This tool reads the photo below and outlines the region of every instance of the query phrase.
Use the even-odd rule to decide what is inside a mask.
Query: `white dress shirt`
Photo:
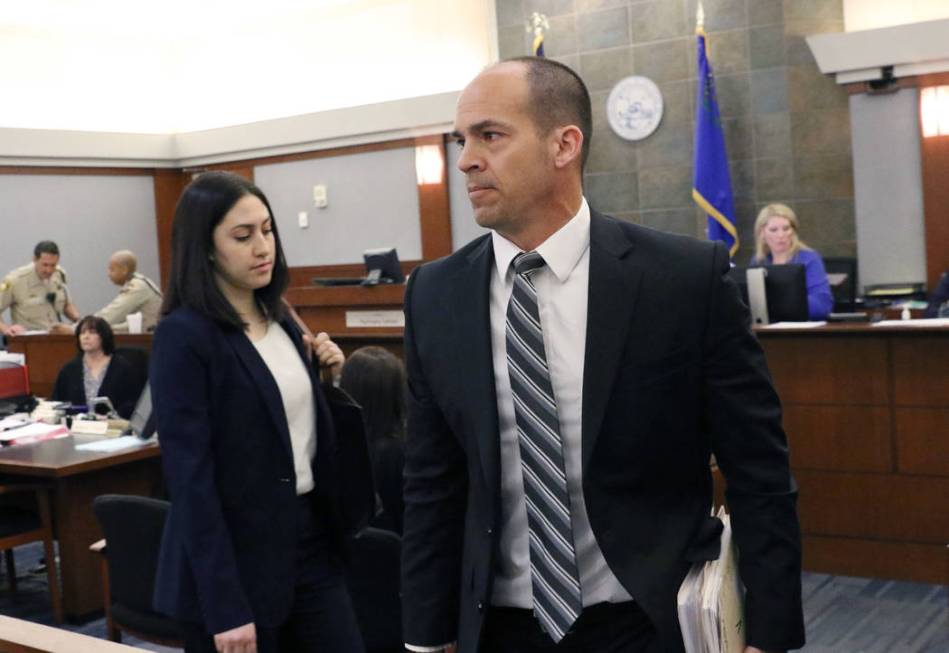
[[[609,568],[594,537],[586,510],[581,479],[581,450],[583,379],[586,338],[589,274],[590,210],[584,198],[577,215],[535,249],[547,264],[532,275],[536,290],[547,358],[560,424],[576,554],[583,605],[632,600]],[[512,260],[522,250],[494,231],[492,237],[495,261],[490,288],[490,314],[494,372],[500,430],[501,506],[500,554],[496,567],[491,601],[492,605],[528,609],[533,608],[530,566],[528,524],[514,406],[506,355],[506,313],[513,286]]]

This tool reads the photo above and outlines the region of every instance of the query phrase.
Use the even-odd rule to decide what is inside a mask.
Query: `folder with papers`
[[[742,653],[745,646],[743,591],[737,568],[737,551],[734,544],[728,515],[722,507],[716,516],[723,521],[724,528],[721,535],[721,553],[717,560],[695,564],[686,577],[679,590],[677,599],[679,619],[686,653]]]

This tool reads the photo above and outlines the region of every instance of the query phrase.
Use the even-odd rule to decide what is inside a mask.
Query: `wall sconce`
[[[416,147],[416,165],[417,181],[419,185],[434,184],[439,184],[443,181],[444,167],[445,164],[441,147],[437,145],[424,145]]]
[[[923,137],[949,136],[949,86],[943,86],[923,88],[920,94],[920,113]]]

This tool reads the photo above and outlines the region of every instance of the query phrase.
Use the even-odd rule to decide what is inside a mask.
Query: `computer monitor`
[[[834,301],[834,312],[845,312],[854,311],[856,304],[856,294],[858,286],[857,271],[857,259],[852,257],[822,257]]]
[[[137,436],[142,439],[148,439],[155,433],[154,417],[152,410],[152,403],[150,393],[150,385],[146,383],[129,420],[129,430],[132,434]]]
[[[802,264],[783,264],[785,265],[753,266],[749,268],[734,267],[728,274],[740,288],[744,302],[752,308],[752,315],[754,324],[766,324],[787,321],[807,321],[809,317],[805,269]],[[764,301],[760,301],[755,291],[754,272],[750,282],[748,273],[759,269],[764,276]]]
[[[363,254],[367,275],[363,285],[375,285],[379,283],[404,283],[405,279],[395,248],[381,248],[365,250]]]

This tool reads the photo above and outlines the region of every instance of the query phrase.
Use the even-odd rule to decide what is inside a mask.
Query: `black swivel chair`
[[[121,632],[125,631],[137,638],[163,645],[183,647],[182,637],[177,621],[153,611],[152,600],[160,543],[169,506],[168,502],[145,497],[113,494],[98,496],[93,503],[93,509],[105,536],[105,546],[93,545],[93,549],[103,552],[104,604],[109,640],[121,642]]]
[[[148,368],[149,352],[143,349],[132,347],[116,347],[115,354],[128,362],[135,372],[135,381],[141,391],[148,379]]]
[[[400,561],[401,539],[396,533],[369,527],[360,532],[351,542],[351,563],[347,570],[346,577],[356,616],[368,653],[404,653],[401,625],[400,582]]]
[[[53,619],[56,624],[62,623],[63,611],[58,577],[48,493],[47,487],[39,485],[13,483],[8,485],[0,485],[0,551],[4,551],[9,587],[12,593],[17,590],[17,582],[13,551],[14,547],[36,541],[42,541],[47,565],[47,577],[53,613]],[[24,506],[24,502],[17,500],[27,494],[34,494],[36,511]]]
[[[834,299],[834,312],[849,312],[855,310],[858,284],[857,273],[857,259],[852,257],[824,257],[823,260],[827,274],[831,279],[831,289]],[[839,283],[833,284],[833,275],[841,275],[846,275]]]

